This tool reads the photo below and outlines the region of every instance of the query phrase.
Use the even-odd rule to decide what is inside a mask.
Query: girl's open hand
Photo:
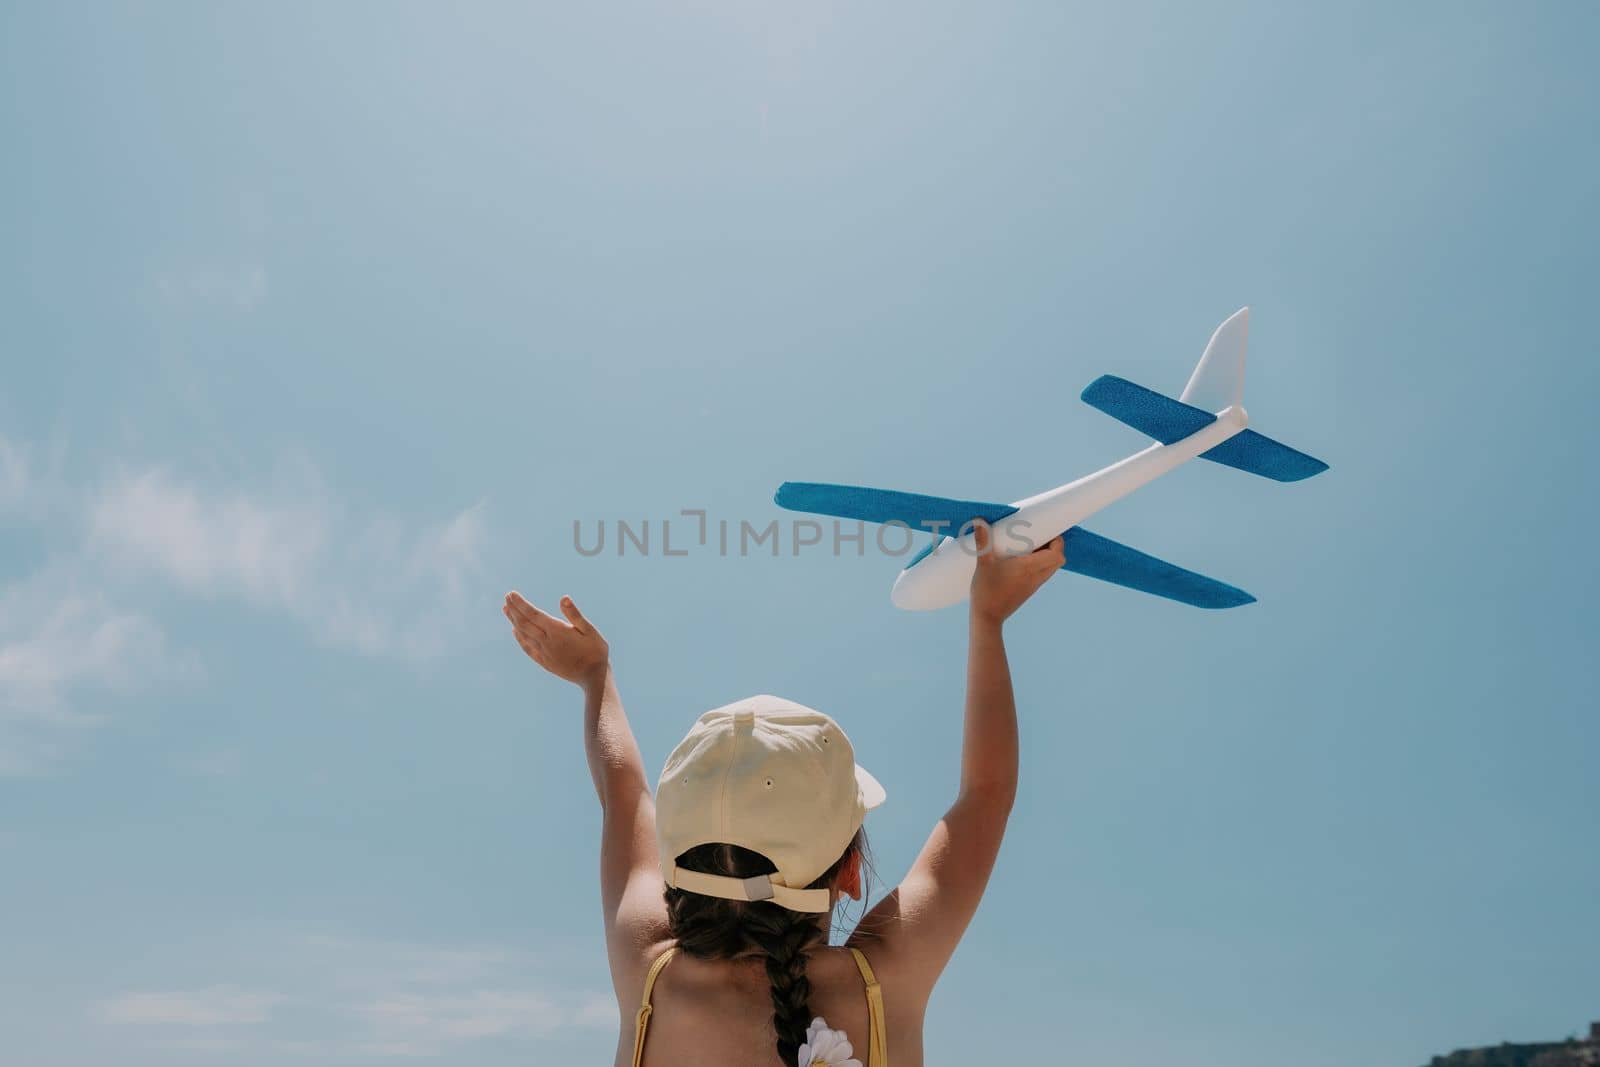
[[[1064,560],[1063,539],[1059,536],[1043,547],[1022,555],[1002,557],[991,550],[991,532],[988,525],[980,521],[973,526],[978,558],[971,586],[971,610],[974,619],[999,624],[1010,616],[1062,567]]]
[[[540,610],[513,590],[506,596],[503,612],[511,623],[516,640],[531,659],[555,676],[580,685],[587,685],[601,678],[609,662],[609,648],[604,638],[582,614],[570,597],[562,597],[559,605],[566,622]]]

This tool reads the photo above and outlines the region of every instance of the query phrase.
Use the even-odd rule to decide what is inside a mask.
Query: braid
[[[811,987],[806,971],[809,954],[824,940],[819,914],[791,911],[769,901],[752,902],[723,900],[668,887],[664,892],[670,929],[683,952],[706,959],[732,959],[758,952],[763,961],[769,982],[777,1051],[782,1064],[795,1063],[809,1023]],[[685,870],[742,878],[772,873],[776,868],[765,857],[736,845],[708,844],[695,847],[676,859]],[[830,887],[849,856],[864,849],[864,835],[859,833],[849,849],[810,888]]]
[[[769,981],[777,1049],[781,1061],[786,1064],[794,1063],[811,1018],[809,1005],[811,986],[806,973],[807,960],[811,949],[821,940],[821,925],[813,914],[786,911],[774,904],[752,906],[746,930],[750,940],[761,948]]]

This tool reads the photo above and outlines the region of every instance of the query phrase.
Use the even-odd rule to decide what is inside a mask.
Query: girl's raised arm
[[[879,903],[860,925],[858,939],[875,948],[875,956],[908,993],[925,997],[949,959],[977,908],[996,858],[1016,793],[1018,770],[1018,736],[1015,702],[1003,640],[1003,623],[1063,565],[1063,539],[1025,555],[1001,559],[990,552],[990,531],[980,523],[974,531],[979,554],[971,591],[968,667],[960,777],[957,799],[933,831],[900,887]]]
[[[566,622],[542,611],[514,591],[506,596],[504,611],[524,652],[549,673],[579,686],[585,696],[584,739],[590,773],[602,808],[601,891],[612,974],[619,990],[632,990],[650,949],[668,936],[656,842],[654,805],[639,749],[629,726],[610,663],[608,644],[596,628],[584,617],[570,597],[563,597],[559,605]]]

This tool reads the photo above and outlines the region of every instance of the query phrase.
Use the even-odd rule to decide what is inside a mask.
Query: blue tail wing
[[[1215,422],[1216,416],[1114,375],[1103,375],[1083,390],[1081,397],[1085,402],[1164,444],[1172,444]]]
[[[1254,431],[1247,429],[1200,455],[1201,458],[1283,482],[1298,481],[1328,470],[1326,463]]]
[[[1172,444],[1215,422],[1214,415],[1116,376],[1105,375],[1091,383],[1081,394],[1084,401],[1164,444]],[[1302,480],[1329,469],[1326,463],[1247,428],[1199,456],[1204,459],[1283,482]]]
[[[1076,573],[1201,608],[1224,609],[1254,602],[1255,598],[1243,590],[1159,559],[1079,527],[1073,527],[1064,534],[1064,569]]]

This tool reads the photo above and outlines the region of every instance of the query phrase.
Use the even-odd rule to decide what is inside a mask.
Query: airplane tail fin
[[[1234,313],[1216,329],[1179,398],[1181,402],[1208,412],[1219,411],[1227,407],[1241,405],[1248,333],[1249,309],[1245,307]]]
[[[1227,318],[1215,331],[1178,401],[1118,377],[1105,375],[1091,383],[1082,393],[1082,400],[1167,445],[1193,434],[1216,419],[1215,412],[1241,404],[1248,325],[1248,307]],[[1328,464],[1247,428],[1200,455],[1199,457],[1279,481],[1297,481],[1325,471]]]

